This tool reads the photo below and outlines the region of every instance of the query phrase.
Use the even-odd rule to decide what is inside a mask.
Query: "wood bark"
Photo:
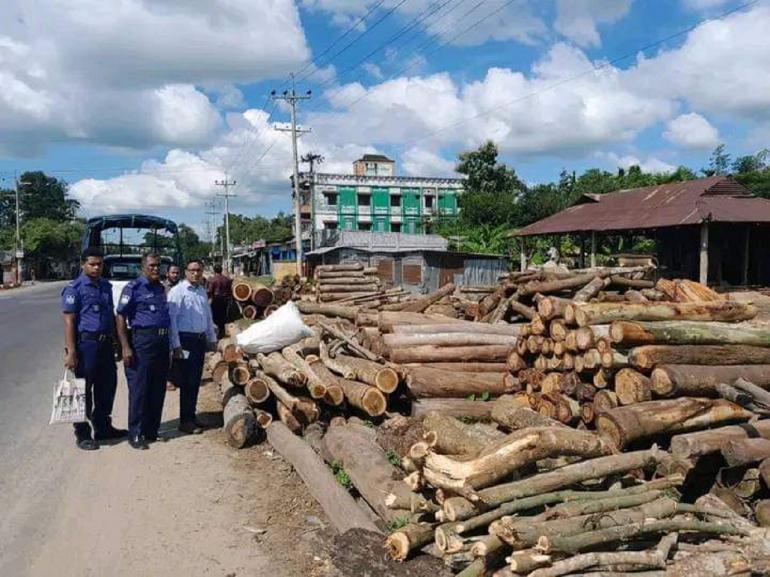
[[[492,403],[479,400],[470,400],[466,398],[423,398],[412,401],[411,414],[412,417],[423,417],[431,412],[438,412],[444,415],[456,417],[467,417],[477,419],[488,419],[492,409]]]
[[[324,284],[317,286],[317,292],[321,293],[321,295],[330,294],[376,292],[378,289],[379,285],[373,283],[371,284],[347,284],[343,285],[333,284]]]
[[[429,450],[422,473],[425,478],[432,486],[462,493],[472,489],[487,487],[525,466],[548,457],[564,455],[574,455],[589,458],[605,454],[610,449],[596,434],[561,428],[547,427],[526,428],[510,434],[499,441],[488,446],[474,459],[461,461]]]
[[[392,334],[405,335],[430,334],[443,333],[467,333],[491,335],[504,335],[512,337],[518,336],[520,332],[521,324],[483,324],[479,323],[456,320],[446,323],[441,323],[393,325],[392,330]]]
[[[677,302],[695,302],[718,301],[724,301],[725,298],[706,286],[697,282],[684,279],[671,280],[667,279],[659,279],[656,285],[656,289],[667,295],[670,300]]]
[[[755,306],[747,303],[729,302],[707,302],[687,303],[665,302],[648,302],[644,303],[596,303],[574,304],[570,305],[573,317],[578,326],[584,326],[610,323],[614,321],[713,321],[732,322],[748,320],[754,318],[758,311]]]
[[[406,304],[401,310],[404,312],[412,312],[421,313],[431,305],[444,297],[452,294],[455,289],[455,285],[452,283],[448,283],[434,292],[420,299]]]
[[[488,445],[499,440],[504,437],[503,433],[488,425],[478,424],[470,425],[462,422],[456,418],[438,413],[430,413],[423,419],[423,428],[426,433],[425,438],[431,449],[441,454],[456,455],[469,455],[474,456],[478,454]]]
[[[411,395],[416,398],[427,397],[459,397],[473,394],[478,395],[486,393],[492,396],[499,396],[506,393],[515,392],[513,387],[506,383],[504,377],[506,373],[470,373],[429,368],[424,366],[421,367],[409,367],[404,369],[407,375],[406,383]]]
[[[567,306],[572,302],[568,299],[555,296],[548,296],[539,300],[537,304],[537,312],[543,319],[548,320],[556,318],[563,317]]]
[[[409,363],[475,361],[505,362],[512,347],[501,345],[473,346],[459,346],[443,347],[428,345],[406,348],[392,349],[390,353],[390,360],[395,363]]]
[[[586,302],[595,296],[610,283],[609,278],[595,277],[574,294],[573,301],[579,303]]]
[[[393,332],[395,326],[408,325],[447,324],[449,323],[473,327],[478,325],[474,322],[457,319],[453,321],[447,317],[439,315],[433,315],[421,313],[398,311],[381,311],[377,318],[376,324],[381,333],[386,333]],[[369,321],[357,318],[356,323],[361,324],[360,320]]]
[[[383,393],[377,388],[357,381],[341,378],[338,382],[349,404],[365,412],[371,416],[378,416],[383,415],[387,407],[387,399]]]
[[[379,286],[379,279],[374,276],[352,276],[342,276],[336,277],[323,276],[319,278],[318,285],[321,287],[339,285],[345,286],[346,285],[372,285]]]
[[[721,452],[729,467],[735,467],[760,462],[770,457],[770,439],[759,438],[730,440],[722,447]]]
[[[316,403],[311,399],[299,396],[294,396],[285,389],[273,378],[263,372],[257,372],[256,376],[264,381],[269,390],[276,398],[281,403],[290,410],[303,426],[316,422],[319,418],[320,412]]]
[[[258,377],[254,377],[249,380],[244,387],[244,393],[250,404],[257,405],[266,401],[270,395],[270,391],[265,380]]]
[[[696,459],[702,456],[721,451],[730,441],[757,438],[770,439],[770,419],[743,424],[726,426],[713,429],[677,435],[671,438],[670,449],[674,457],[682,459]]]
[[[626,368],[620,370],[615,376],[615,390],[620,405],[628,405],[651,400],[651,396],[652,388],[650,379],[634,369]]]
[[[633,367],[643,371],[653,369],[656,365],[669,364],[702,365],[712,366],[721,365],[770,364],[770,349],[745,345],[686,345],[682,346],[664,345],[647,345],[631,349],[628,356],[628,361]]]
[[[432,525],[413,524],[408,525],[389,535],[386,540],[386,547],[392,559],[402,561],[406,559],[411,551],[420,548],[433,540],[433,536],[434,530]]]
[[[540,281],[531,281],[523,285],[520,285],[518,291],[521,296],[533,295],[537,293],[545,294],[556,293],[565,290],[582,287],[593,280],[597,276],[603,276],[590,273],[586,273],[568,277],[563,279]]]
[[[405,511],[388,508],[384,499],[390,494],[401,494],[403,498],[408,498],[409,492],[406,486],[399,478],[398,470],[389,462],[384,452],[376,442],[374,433],[366,427],[352,423],[341,426],[330,428],[322,440],[324,451],[330,458],[341,465],[350,478],[357,491],[383,520],[391,521],[404,516]]]
[[[256,437],[257,426],[254,412],[244,394],[234,394],[229,399],[224,408],[223,415],[224,429],[228,444],[234,448],[242,448],[252,442]]]
[[[350,529],[362,529],[379,533],[379,529],[356,503],[346,490],[340,486],[326,465],[309,445],[290,431],[283,423],[273,422],[267,429],[267,438],[271,445],[288,461],[303,480],[309,491],[324,511],[330,522],[338,532],[343,533]]]
[[[437,362],[433,363],[408,363],[401,365],[404,370],[411,367],[420,367],[474,373],[503,373],[509,370],[509,363],[501,363],[491,362],[487,363],[481,362]]]
[[[347,264],[339,264],[319,265],[315,267],[314,274],[320,276],[325,273],[346,271],[361,271],[363,274],[364,266],[360,263],[351,263]]]
[[[357,292],[326,292],[318,294],[318,299],[323,303],[334,303],[340,301],[362,297],[369,297],[376,293],[372,291],[359,291]]]
[[[227,338],[218,340],[217,349],[222,355],[223,360],[228,363],[235,362],[241,358],[242,354],[236,343],[234,338]]]
[[[640,279],[631,279],[623,276],[613,275],[610,278],[610,284],[617,287],[637,289],[649,289],[655,287],[655,282],[650,280]]]
[[[340,369],[345,371],[345,378],[357,380],[369,385],[374,386],[384,393],[389,394],[394,392],[397,388],[400,381],[400,376],[393,368],[368,360],[341,354],[337,354],[334,358],[334,362]]]
[[[466,333],[456,332],[441,333],[403,334],[392,333],[383,335],[383,341],[385,345],[393,349],[430,345],[439,346],[467,346],[490,345],[502,345],[510,347],[515,346],[517,337],[513,336],[497,334],[487,334],[470,331]]]
[[[614,321],[610,331],[613,342],[628,345],[663,344],[698,345],[720,344],[729,345],[747,345],[765,347],[770,347],[770,327],[751,327],[714,322],[676,321],[646,322]]]
[[[514,500],[544,493],[549,493],[591,479],[595,479],[622,473],[636,469],[650,469],[656,467],[660,461],[666,458],[667,454],[658,449],[632,452],[592,459],[524,479],[482,489],[477,494],[478,502],[487,507],[495,507]],[[467,519],[478,513],[477,508],[468,500],[462,497],[452,497],[445,500],[442,506],[445,518],[449,521],[458,521]]]
[[[616,447],[622,449],[634,441],[662,434],[669,434],[734,422],[745,421],[752,417],[752,413],[728,401],[686,397],[675,399],[651,401],[615,408],[597,415],[596,420],[597,429]]]
[[[332,317],[344,318],[355,322],[360,307],[346,305],[338,305],[326,303],[316,303],[308,301],[297,301],[297,306],[300,312],[307,314],[319,314]]]
[[[713,397],[717,396],[716,386],[720,383],[731,383],[740,377],[764,388],[770,388],[770,364],[764,365],[703,366],[699,365],[664,365],[656,367],[653,371],[651,377],[652,388],[656,395],[663,397],[682,396],[702,396]]]

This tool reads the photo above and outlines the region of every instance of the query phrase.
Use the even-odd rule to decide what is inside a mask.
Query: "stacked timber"
[[[404,293],[400,288],[385,292],[382,286],[375,267],[365,267],[359,263],[323,265],[316,267],[314,274],[316,289],[316,300],[323,303],[327,302],[344,303],[350,305],[365,303],[378,303],[382,298],[395,297]]]
[[[243,319],[253,321],[264,318],[274,311],[280,303],[276,303],[274,289],[266,285],[256,278],[247,276],[234,277],[231,288],[233,299],[237,305]]]

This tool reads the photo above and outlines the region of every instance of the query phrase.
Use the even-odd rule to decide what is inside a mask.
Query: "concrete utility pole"
[[[20,226],[20,193],[19,189],[20,185],[32,184],[28,182],[21,182],[15,177],[15,210],[16,214],[15,247],[15,256],[17,263],[16,276],[17,284],[21,284],[23,279],[22,271],[23,253],[23,248],[21,243]]]
[[[307,100],[311,98],[311,91],[308,90],[305,95],[297,95],[294,82],[294,76],[292,73],[292,88],[283,92],[279,97],[274,90],[270,93],[274,100],[282,100],[288,103],[291,109],[291,129],[276,127],[276,130],[283,131],[290,131],[292,135],[293,167],[294,208],[295,214],[295,235],[297,274],[302,276],[302,249],[301,226],[301,218],[300,211],[301,207],[299,181],[299,163],[297,147],[297,137],[298,133],[305,133],[311,131],[308,129],[298,129],[296,122],[296,112],[297,102],[301,100]]]
[[[216,232],[217,228],[216,223],[216,217],[219,213],[216,209],[216,197],[205,203],[207,218],[207,225],[209,230],[211,245],[211,250],[210,255],[212,260],[216,251]]]
[[[230,240],[229,217],[229,198],[236,195],[230,193],[229,188],[237,184],[235,180],[229,180],[226,172],[224,180],[215,180],[215,185],[222,186],[224,189],[224,193],[216,195],[224,197],[225,201],[225,211],[224,215],[225,231],[225,236],[226,254],[223,250],[223,257],[225,264],[225,269],[228,273],[232,273],[231,264],[231,247]]]
[[[311,218],[310,241],[310,246],[311,250],[315,250],[315,165],[316,163],[320,164],[324,162],[324,157],[320,154],[309,152],[307,154],[302,156],[300,160],[303,163],[309,164],[310,182],[310,202]]]

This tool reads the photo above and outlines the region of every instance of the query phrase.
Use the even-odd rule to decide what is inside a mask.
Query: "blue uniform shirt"
[[[102,278],[94,281],[82,272],[78,277],[65,287],[61,293],[62,301],[62,312],[77,315],[77,332],[92,332],[112,335],[114,328],[112,288],[110,283]]]
[[[117,308],[117,312],[125,317],[132,328],[170,328],[169,310],[164,287],[160,282],[151,283],[143,274],[127,284],[123,290]]]

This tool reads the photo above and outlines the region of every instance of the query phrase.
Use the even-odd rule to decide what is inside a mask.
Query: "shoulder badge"
[[[70,294],[65,297],[65,303],[71,305],[75,304],[75,296]]]

